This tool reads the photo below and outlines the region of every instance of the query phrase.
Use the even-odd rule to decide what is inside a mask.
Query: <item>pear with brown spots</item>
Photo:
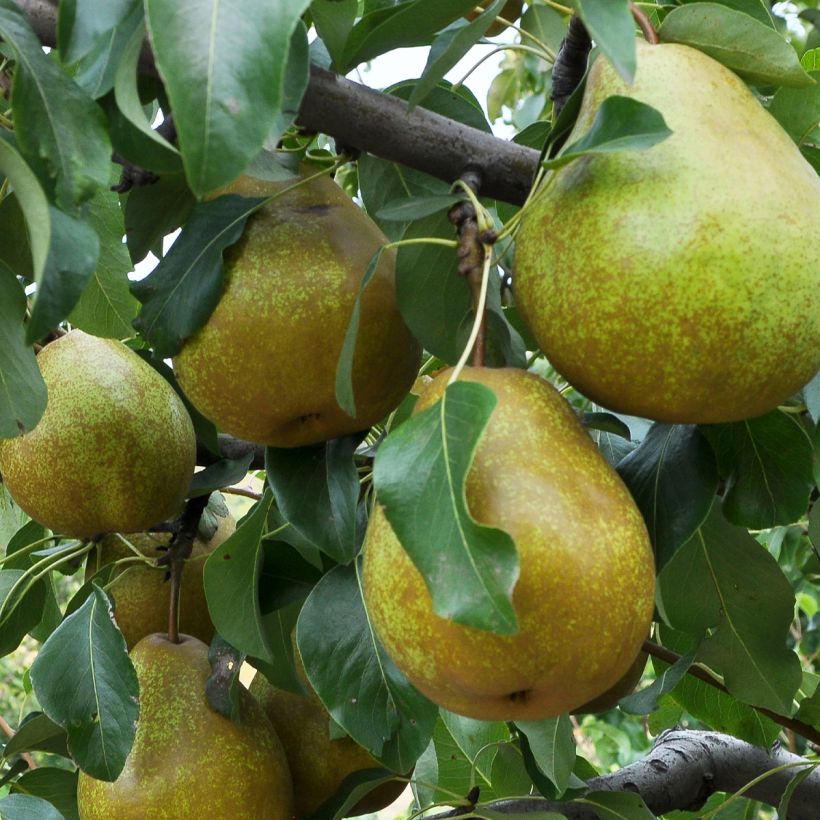
[[[192,422],[182,401],[167,381],[128,347],[116,340],[98,338],[76,330],[47,345],[36,358],[48,391],[48,405],[35,429],[13,439],[0,439],[0,470],[6,487],[20,507],[34,519],[57,533],[77,537],[90,537],[109,532],[134,532],[144,530],[178,514],[194,472],[196,445]]]
[[[224,431],[246,440],[278,447],[299,447],[367,429],[390,413],[403,399],[416,377],[421,350],[397,311],[395,288],[395,251],[385,250],[361,301],[359,328],[353,361],[352,378],[357,416],[351,419],[338,405],[335,394],[336,368],[359,288],[374,253],[388,241],[366,214],[330,178],[322,177],[305,183],[278,198],[250,217],[241,240],[225,252],[226,286],[219,303],[206,324],[188,340],[173,362],[180,384],[195,406]],[[249,197],[268,196],[293,184],[242,177],[224,191]]]
[[[252,818],[256,820],[291,820],[293,810],[291,777],[280,741],[260,706],[244,688],[240,687],[240,716],[236,723],[210,709],[205,694],[205,682],[209,675],[208,647],[197,639],[182,634],[180,644],[171,643],[165,635],[154,635],[142,639],[131,652],[140,687],[140,711],[135,740],[122,772],[114,782],[99,781],[81,772],[78,784],[78,805],[80,820],[199,820],[203,818]]]
[[[622,481],[598,451],[568,404],[549,383],[523,370],[468,368],[459,377],[492,388],[498,400],[479,443],[466,479],[465,494],[470,514],[478,522],[510,533],[518,550],[520,574],[512,597],[520,629],[516,635],[503,636],[454,623],[435,614],[425,581],[402,547],[379,505],[373,510],[364,545],[364,590],[369,616],[383,644],[399,668],[418,689],[445,709],[480,720],[538,720],[571,711],[605,692],[627,673],[648,633],[653,613],[655,577],[653,555],[643,520]],[[429,407],[443,396],[451,371],[437,376],[418,400],[416,412]]]
[[[602,56],[591,67],[578,119],[568,144],[587,133],[604,98],[620,94],[651,105],[660,111],[673,135],[649,149],[586,156],[546,175],[540,191],[524,213],[516,243],[513,285],[521,314],[550,363],[586,396],[613,410],[667,422],[716,423],[755,417],[775,408],[812,377],[820,365],[820,180],[788,135],[738,76],[698,50],[679,44],[651,45],[638,41],[636,80],[628,86]]]

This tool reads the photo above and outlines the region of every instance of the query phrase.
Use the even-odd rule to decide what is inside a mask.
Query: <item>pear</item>
[[[820,180],[786,133],[736,75],[698,50],[678,44],[651,45],[638,41],[635,83],[627,85],[604,58],[591,67],[578,119],[568,143],[586,134],[604,98],[620,94],[657,107],[674,134],[648,150],[586,156],[547,175],[539,192],[524,213],[516,244],[513,285],[518,308],[541,349],[560,373],[589,398],[613,410],[667,422],[714,423],[754,417],[775,408],[811,378],[820,365]]]
[[[421,350],[400,317],[395,300],[395,251],[385,251],[362,298],[359,328],[353,363],[353,385],[358,417],[352,419],[338,405],[335,395],[336,367],[359,287],[374,253],[388,241],[361,209],[329,178],[322,177],[301,185],[250,217],[241,240],[225,252],[226,289],[208,322],[188,340],[173,363],[181,386],[196,407],[225,431],[246,440],[278,447],[298,447],[362,430],[379,421],[400,403],[415,379]],[[248,196],[267,196],[293,183],[267,182],[243,176],[226,191]]]
[[[349,737],[331,739],[329,730],[330,716],[305,678],[303,671],[299,669],[303,684],[309,694],[300,695],[275,688],[261,673],[257,673],[250,686],[250,690],[264,710],[283,745],[293,779],[296,818],[307,818],[336,793],[347,776],[358,771],[383,767],[366,750]],[[406,789],[406,783],[396,780],[381,785],[362,798],[346,816],[357,816],[378,811],[390,805]]]
[[[288,766],[280,742],[262,710],[249,693],[240,686],[240,719],[236,723],[209,709],[204,687],[210,672],[207,646],[197,639],[181,634],[179,644],[171,643],[165,635],[154,635],[142,639],[131,652],[140,687],[140,712],[134,744],[121,773],[115,782],[103,782],[80,771],[78,786],[78,807],[81,820],[163,820],[196,820],[207,817],[220,818],[241,817],[268,820],[292,820],[292,788]]]
[[[167,567],[151,567],[144,564],[129,563],[114,571],[108,592],[114,599],[116,620],[129,648],[151,633],[168,632],[170,586],[165,581]],[[204,532],[202,527],[194,540],[191,555],[185,564],[182,575],[179,621],[179,630],[209,644],[213,638],[214,628],[208,612],[203,580],[204,559],[235,531],[235,520],[224,504],[216,512],[216,527]],[[106,535],[100,542],[97,553],[90,553],[86,568],[86,581],[102,568],[116,561],[133,555],[128,546],[116,535]],[[124,537],[145,556],[159,558],[170,541],[170,533],[132,533]]]
[[[523,4],[523,0],[509,0],[504,6],[499,16],[511,22],[517,20],[521,15]],[[505,23],[497,21],[490,25],[486,32],[486,36],[495,36],[504,31],[507,27]],[[466,19],[473,21],[481,12],[475,9],[465,15]],[[476,4],[483,10],[489,6],[492,0],[482,0]]]
[[[465,493],[469,511],[477,522],[507,531],[516,542],[521,572],[512,597],[520,628],[516,635],[503,636],[457,624],[435,614],[425,582],[398,540],[378,502],[370,519],[364,546],[364,592],[369,616],[388,653],[408,679],[431,700],[450,711],[481,720],[538,720],[568,712],[603,693],[624,675],[638,653],[652,621],[655,577],[653,555],[643,520],[623,483],[596,448],[568,404],[549,383],[520,369],[465,369],[459,378],[480,383],[494,390],[498,402],[479,442],[466,480]],[[446,370],[434,379],[416,404],[416,412],[431,406],[443,393],[451,373]]]
[[[182,401],[167,381],[130,349],[118,341],[99,338],[75,330],[47,345],[36,357],[48,391],[48,405],[35,429],[14,439],[0,439],[0,470],[9,492],[24,511],[49,529],[68,536],[89,537],[112,531],[131,532],[144,530],[178,513],[193,475],[196,445],[192,422]]]
[[[633,692],[640,681],[648,659],[648,654],[642,651],[636,657],[634,661],[623,676],[611,687],[600,695],[588,702],[572,710],[574,714],[598,714],[609,711],[615,708],[620,700]]]

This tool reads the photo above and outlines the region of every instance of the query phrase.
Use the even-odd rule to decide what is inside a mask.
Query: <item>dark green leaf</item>
[[[284,519],[317,547],[339,563],[348,564],[359,552],[360,540],[357,530],[357,505],[359,493],[359,482],[353,455],[358,443],[358,437],[348,436],[311,446],[287,449],[267,448],[266,453],[267,480]]]
[[[627,0],[573,0],[573,4],[592,38],[619,73],[627,82],[631,82],[634,76],[636,67],[635,28]]]
[[[658,32],[662,41],[680,43],[697,48],[729,68],[750,83],[764,85],[812,86],[812,79],[802,68],[796,52],[791,44],[769,26],[740,11],[715,3],[702,2],[675,8],[666,16]]]
[[[246,455],[235,459],[222,459],[210,465],[203,470],[194,474],[188,493],[189,498],[210,494],[216,490],[233,485],[244,479],[250,467],[255,453],[251,452]]]
[[[647,715],[659,709],[659,698],[673,690],[683,678],[694,661],[696,652],[692,651],[682,656],[671,666],[667,668],[647,687],[620,700],[619,707],[625,712],[629,714]]]
[[[456,382],[449,386],[440,400],[393,431],[379,448],[374,465],[374,480],[378,498],[395,533],[423,576],[432,596],[433,610],[440,616],[461,624],[506,635],[515,634],[519,626],[511,597],[519,572],[517,551],[511,537],[501,530],[477,524],[467,509],[464,484],[476,447],[497,402],[492,391],[476,382]]]
[[[769,111],[798,145],[807,142],[820,142],[820,71],[809,71],[809,75],[815,80],[815,85],[804,88],[780,88],[775,94],[769,107]]]
[[[63,815],[48,801],[36,796],[16,793],[9,795],[0,800],[0,816],[5,820],[63,820]]]
[[[580,139],[563,149],[559,156],[543,161],[543,168],[556,169],[584,155],[647,149],[669,137],[672,132],[667,126],[660,112],[648,105],[632,98],[614,95],[604,100],[596,113],[591,127]]]
[[[357,0],[313,0],[310,10],[314,25],[318,34],[328,51],[336,68],[339,65],[347,38],[357,16],[358,6]]]
[[[792,523],[805,514],[812,483],[812,440],[797,415],[774,411],[765,415],[739,422],[700,427],[716,452],[719,470],[727,482],[723,503],[723,511],[728,520],[740,526],[757,529]]]
[[[240,523],[236,531],[209,556],[204,565],[204,583],[209,612],[218,633],[233,646],[250,656],[270,661],[270,650],[260,611],[258,586],[263,560],[262,539],[272,498],[267,492],[264,497]]]
[[[602,412],[583,412],[581,419],[582,424],[588,429],[598,430],[611,433],[629,441],[631,437],[629,427],[620,419],[612,413]]]
[[[530,751],[539,770],[554,785],[559,796],[567,789],[575,763],[576,751],[572,727],[568,714],[540,721],[530,721],[516,722],[516,726],[526,735]]]
[[[744,530],[727,523],[715,506],[711,514],[690,540],[679,549],[666,565],[659,577],[658,606],[666,623],[697,638],[706,635],[697,656],[721,674],[729,691],[744,702],[768,708],[783,714],[790,714],[792,699],[800,684],[800,661],[786,644],[794,609],[794,596],[791,586],[772,555]]]
[[[26,219],[17,196],[12,192],[0,201],[0,223],[5,227],[0,236],[0,268],[4,269],[11,274],[22,278],[26,284],[34,280],[33,263],[29,238],[27,234]],[[23,164],[24,169],[31,177],[35,184],[39,189],[39,184],[29,169]]]
[[[30,770],[22,775],[12,786],[12,792],[18,792],[40,798],[47,801],[55,807],[64,820],[80,820],[77,805],[77,772],[49,766]]]
[[[567,30],[567,24],[559,11],[544,5],[529,4],[520,22],[521,28],[537,37],[539,41],[548,46],[557,54]]]
[[[86,92],[82,90],[46,55],[26,16],[13,0],[0,0],[0,36],[14,48],[17,58],[12,95],[16,135],[22,152],[36,172],[43,187],[53,195],[59,207],[67,209],[74,208],[108,183],[111,147],[105,129],[103,113]]]
[[[457,194],[444,194],[440,195],[414,197],[410,199],[403,198],[398,201],[382,207],[377,214],[378,218],[387,221],[413,221],[439,212],[454,205],[463,198]]]
[[[374,768],[357,771],[345,777],[333,797],[324,802],[316,811],[311,814],[311,820],[341,820],[349,815],[350,810],[354,807],[368,794],[380,786],[388,783],[397,779],[396,775],[385,769]]]
[[[283,91],[280,105],[266,140],[265,148],[274,152],[278,142],[287,129],[293,124],[299,112],[300,105],[309,81],[310,73],[310,55],[306,26],[299,19],[291,37],[287,63],[283,80]]]
[[[201,196],[229,182],[239,175],[263,146],[269,135],[271,123],[281,114],[284,99],[284,83],[292,34],[310,0],[281,0],[273,4],[265,0],[236,0],[228,4],[210,0],[189,0],[183,5],[174,0],[145,0],[148,27],[155,59],[170,101],[188,181],[195,193]]]
[[[655,552],[658,569],[662,568],[681,545],[688,540],[705,519],[713,503],[718,484],[718,476],[714,456],[708,443],[694,425],[670,425],[655,423],[642,443],[618,464],[617,469],[637,504],[646,523]]]
[[[43,581],[32,583],[25,569],[10,569],[2,568],[0,572],[0,657],[7,655],[18,647],[23,637],[40,623],[45,609],[47,587]]]
[[[41,648],[31,668],[31,677],[38,700],[47,716],[67,730],[69,748],[73,757],[84,771],[100,780],[115,780],[122,769],[133,742],[139,710],[137,677],[128,655],[124,638],[114,622],[110,601],[99,588],[95,588],[83,605],[60,625]]]
[[[324,576],[304,604],[297,626],[297,642],[308,679],[332,717],[354,739],[389,769],[398,773],[407,773],[430,741],[438,708],[412,687],[393,663],[375,637],[364,607],[357,569],[354,565],[336,567]]]
[[[794,792],[807,777],[815,772],[817,768],[817,763],[810,761],[806,761],[806,768],[797,769],[795,774],[789,781],[783,792],[781,799],[777,807],[777,818],[788,818],[789,814],[789,805]]]
[[[65,64],[75,63],[94,49],[98,42],[107,38],[114,29],[122,25],[132,11],[136,0],[109,0],[102,4],[93,0],[65,0],[61,3],[57,30],[58,44],[61,58]]]
[[[260,581],[260,608],[264,616],[273,611],[289,606],[294,602],[300,602],[305,599],[322,575],[321,571],[302,556],[296,548],[283,541],[266,539],[263,543],[264,553],[264,561]]]
[[[5,269],[0,268],[0,438],[11,438],[34,428],[45,409],[47,401],[47,391],[39,370],[33,350],[26,345],[24,319],[26,308],[25,294],[17,279]]]
[[[168,253],[149,276],[132,286],[132,292],[143,305],[134,325],[149,342],[158,355],[167,357],[178,353],[186,339],[207,321],[221,297],[223,278],[223,250],[241,238],[247,216],[262,199],[250,199],[235,195],[226,195],[210,202],[198,204]]]
[[[68,758],[67,735],[66,730],[42,712],[28,714],[6,745],[3,756],[7,758],[13,755],[28,751],[40,751],[59,755]]]
[[[572,802],[592,806],[600,820],[655,820],[655,816],[647,807],[639,794],[630,792],[594,791],[588,793],[582,798],[577,799]]]
[[[298,694],[305,694],[303,685],[295,668],[291,636],[295,628],[302,605],[301,600],[263,615],[262,622],[267,642],[271,649],[269,661],[253,657],[247,660],[255,667],[277,688]]]
[[[804,400],[808,411],[815,425],[820,424],[820,370],[814,377],[814,378],[804,386],[803,391]]]
[[[774,30],[775,26],[768,5],[767,0],[715,0],[721,5],[734,9],[750,16]],[[684,5],[690,3],[699,3],[704,0],[678,0],[678,5]]]
[[[229,719],[238,721],[240,717],[240,690],[242,685],[239,681],[239,674],[245,655],[227,642],[217,633],[214,637],[209,649],[208,660],[211,666],[211,673],[205,681],[205,692],[211,709]]]

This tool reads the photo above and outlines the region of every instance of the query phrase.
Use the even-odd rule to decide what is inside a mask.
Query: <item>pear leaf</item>
[[[240,671],[246,655],[227,643],[217,632],[209,648],[208,656],[211,672],[205,683],[205,692],[211,709],[229,719],[235,721],[240,721],[240,692],[242,685],[239,680]]]
[[[168,253],[150,275],[132,286],[131,291],[143,305],[134,325],[160,357],[169,357],[178,353],[186,339],[202,326],[211,315],[221,296],[223,279],[223,250],[238,241],[242,234],[247,217],[264,198],[247,198],[236,195],[225,195],[210,202],[198,204]]]
[[[45,713],[67,731],[69,749],[82,770],[99,780],[113,781],[120,774],[133,742],[139,710],[137,677],[126,648],[125,640],[115,623],[109,598],[96,586],[81,607],[66,618],[42,646],[31,668],[31,677],[35,693]]]
[[[739,422],[701,426],[702,430],[714,449],[721,474],[727,481],[722,507],[725,517],[733,523],[751,529],[759,529],[794,523],[806,513],[812,482],[813,447],[810,434],[796,415],[779,411],[773,411],[765,415]]]
[[[376,216],[380,219],[390,221],[409,221],[425,217],[451,207],[464,198],[456,194],[440,194],[442,195],[419,196],[408,199],[404,198],[389,203],[381,208]]]
[[[42,712],[33,712],[26,716],[6,745],[2,753],[5,758],[28,751],[42,751],[67,757],[69,756],[67,745],[67,734],[64,728],[53,721]]]
[[[627,0],[573,0],[573,4],[591,37],[624,80],[631,83],[636,70],[635,28]]]
[[[470,771],[483,778],[489,787],[492,782],[492,766],[495,755],[492,750],[497,747],[497,743],[509,740],[510,733],[505,723],[498,721],[492,722],[468,718],[441,708],[440,718],[449,733],[450,740],[456,745],[458,753],[469,766]],[[453,791],[460,791],[452,782],[448,787]],[[458,793],[465,793],[470,789],[468,785]],[[439,786],[445,786],[444,782],[439,779]],[[485,788],[482,784],[482,795],[484,795]]]
[[[655,553],[658,569],[662,568],[680,546],[688,540],[705,519],[713,503],[718,485],[718,473],[713,453],[707,441],[695,425],[670,425],[655,423],[651,428],[644,441],[618,464],[617,470],[636,502],[646,523]]]
[[[667,126],[661,113],[649,105],[628,97],[614,95],[605,99],[600,106],[589,130],[580,139],[568,146],[555,158],[545,160],[542,164],[545,169],[557,169],[583,155],[647,149],[669,137],[673,133]]]
[[[623,820],[627,818],[631,820],[655,820],[655,816],[648,808],[639,794],[631,792],[593,791],[571,802],[592,806],[594,811],[601,820]]]
[[[673,690],[684,677],[695,659],[696,651],[691,651],[681,657],[673,664],[660,673],[650,685],[639,691],[621,699],[618,704],[619,708],[628,714],[647,715],[660,708],[659,698]]]
[[[571,776],[575,763],[576,751],[572,727],[569,716],[565,714],[560,716],[540,721],[517,721],[516,726],[525,736],[535,764],[539,770],[555,787],[558,796],[564,793],[569,785]]]
[[[745,530],[727,523],[716,505],[706,521],[666,564],[659,577],[658,607],[667,624],[698,638],[705,635],[697,657],[721,674],[730,693],[744,702],[788,715],[801,680],[800,661],[786,645],[794,610],[794,595],[791,585],[770,553]]]
[[[64,63],[69,65],[78,61],[92,51],[99,41],[108,37],[113,29],[121,25],[128,16],[136,0],[109,0],[101,5],[93,0],[67,0],[61,4],[57,33],[61,58]]]
[[[52,766],[42,766],[23,773],[10,787],[13,794],[24,794],[47,801],[55,808],[64,820],[79,820],[77,804],[77,794],[78,772]],[[38,814],[32,815],[32,820],[39,820],[48,815]],[[3,814],[4,818],[13,816]]]
[[[302,605],[302,599],[263,615],[262,620],[268,645],[271,647],[270,658],[265,660],[255,657],[249,657],[247,661],[262,673],[274,687],[297,694],[305,694],[304,687],[295,668],[292,638]]]
[[[246,654],[266,660],[270,660],[270,649],[262,622],[258,589],[263,560],[262,539],[272,498],[268,491],[239,525],[235,532],[213,551],[206,561],[203,570],[204,585],[209,612],[217,632],[230,644]]]
[[[0,267],[0,438],[10,438],[33,429],[44,412],[47,401],[47,391],[38,367],[34,351],[26,345],[24,320],[26,309],[26,298],[23,289],[15,276],[6,269]]]
[[[319,36],[335,65],[339,64],[347,38],[354,23],[358,12],[358,0],[312,0],[310,11],[313,23]]]
[[[775,93],[768,110],[798,145],[805,143],[820,143],[820,66],[817,70],[810,70],[809,74],[815,81],[814,86],[803,88],[794,88],[782,87]],[[814,50],[820,63],[820,48]],[[806,64],[806,57],[811,55],[804,55],[803,64]]]
[[[0,802],[0,815],[6,820],[64,820],[63,814],[51,803],[43,798],[28,794],[16,793],[7,795]]]
[[[465,482],[479,440],[496,404],[495,394],[488,388],[474,382],[457,382],[449,385],[441,399],[394,430],[377,451],[374,467],[374,480],[378,499],[396,535],[424,578],[432,597],[434,613],[457,623],[506,635],[515,634],[519,626],[511,597],[519,572],[517,551],[512,538],[502,530],[478,524],[467,509]]]
[[[7,655],[18,647],[24,636],[38,625],[43,616],[46,603],[47,586],[42,580],[32,583],[25,568],[0,568],[0,656]]]
[[[662,41],[689,45],[702,51],[752,84],[765,85],[810,86],[814,82],[802,67],[797,53],[789,42],[769,26],[741,11],[712,2],[698,2],[673,9],[665,18],[657,33]]]
[[[216,490],[233,485],[244,479],[249,469],[254,456],[253,450],[245,455],[235,459],[224,458],[195,473],[190,486],[187,497],[191,498],[212,493]]]
[[[379,787],[400,779],[395,775],[383,768],[371,768],[357,771],[347,775],[341,783],[333,796],[327,800],[317,809],[311,813],[311,820],[342,820],[350,815],[350,811],[365,797]]]
[[[297,625],[297,644],[309,682],[332,717],[351,737],[391,771],[406,775],[431,739],[438,711],[437,707],[411,686],[386,653],[376,637],[368,618],[362,596],[359,566],[337,566],[322,577],[304,604]]]
[[[187,177],[194,192],[201,196],[227,183],[239,175],[264,145],[273,122],[281,113],[285,97],[284,83],[292,34],[310,0],[235,0],[231,3],[220,3],[215,0],[189,0],[182,4],[174,0],[145,0],[147,23],[156,62],[171,104]]]

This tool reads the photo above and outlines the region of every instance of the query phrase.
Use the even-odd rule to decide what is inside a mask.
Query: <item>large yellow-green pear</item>
[[[549,383],[520,369],[465,369],[460,378],[481,383],[494,391],[498,400],[477,448],[466,481],[466,503],[475,521],[505,530],[515,539],[521,572],[512,596],[520,631],[513,636],[502,636],[454,623],[435,614],[426,584],[397,538],[378,503],[369,522],[364,548],[364,589],[370,619],[389,654],[412,683],[437,704],[465,716],[486,720],[537,720],[567,712],[602,694],[627,672],[646,637],[652,619],[655,581],[653,555],[643,520],[621,480],[598,451],[568,404]],[[431,406],[441,396],[451,375],[449,370],[437,376],[417,402],[416,412]]]
[[[264,709],[283,745],[293,779],[295,806],[295,817],[301,820],[308,817],[337,792],[345,777],[358,771],[383,767],[368,752],[349,737],[330,739],[329,715],[312,689],[308,695],[299,695],[276,688],[260,673],[256,673],[249,690]],[[378,787],[364,797],[346,816],[355,816],[375,812],[390,805],[405,790],[406,782],[392,781]],[[302,674],[303,685],[310,687]]]
[[[302,446],[368,428],[396,407],[413,384],[421,351],[397,311],[394,282],[395,252],[385,251],[374,276],[363,294],[352,379],[358,417],[352,419],[339,406],[335,397],[336,367],[359,287],[374,253],[388,241],[376,226],[330,178],[322,177],[301,185],[250,217],[241,240],[225,252],[226,289],[205,326],[190,338],[173,362],[181,386],[197,408],[226,432],[251,441],[279,447]],[[267,196],[293,183],[271,183],[243,176],[225,191],[246,196]]]
[[[81,820],[200,820],[204,818],[246,818],[256,820],[292,820],[292,785],[282,746],[260,706],[247,691],[240,687],[240,719],[236,723],[209,708],[204,689],[210,670],[207,645],[185,634],[178,645],[170,642],[166,635],[152,635],[142,639],[131,652],[140,687],[140,711],[134,745],[116,782],[99,781],[81,772],[78,784],[78,807]]]
[[[146,635],[168,631],[170,585],[165,580],[168,567],[152,567],[142,563],[128,562],[113,571],[113,584],[106,590],[114,600],[116,621],[130,649]],[[235,531],[235,522],[225,505],[215,513],[216,526],[204,532],[202,526],[193,543],[192,552],[183,569],[179,614],[179,630],[210,645],[215,629],[208,613],[203,581],[203,569],[205,558]],[[86,581],[106,565],[134,555],[127,544],[115,533],[103,538],[96,551],[90,554],[86,567]],[[124,537],[144,555],[155,559],[160,557],[170,541],[170,533],[131,533]]]
[[[549,361],[581,392],[608,408],[667,422],[710,423],[754,417],[775,408],[813,376],[820,361],[820,179],[785,132],[736,75],[703,53],[685,45],[637,43],[637,73],[633,85],[625,84],[606,59],[598,58],[590,69],[581,109],[569,144],[587,132],[604,98],[622,94],[656,107],[674,134],[651,149],[587,156],[550,173],[523,217],[516,244],[514,287],[518,308]]]
[[[48,391],[48,404],[40,421],[32,431],[12,439],[0,439],[0,470],[7,488],[21,508],[40,523],[58,533],[87,538],[107,532],[134,532],[146,529],[177,514],[193,476],[196,444],[192,422],[180,398],[166,380],[131,350],[118,341],[99,338],[75,330],[46,346],[36,357]]]

